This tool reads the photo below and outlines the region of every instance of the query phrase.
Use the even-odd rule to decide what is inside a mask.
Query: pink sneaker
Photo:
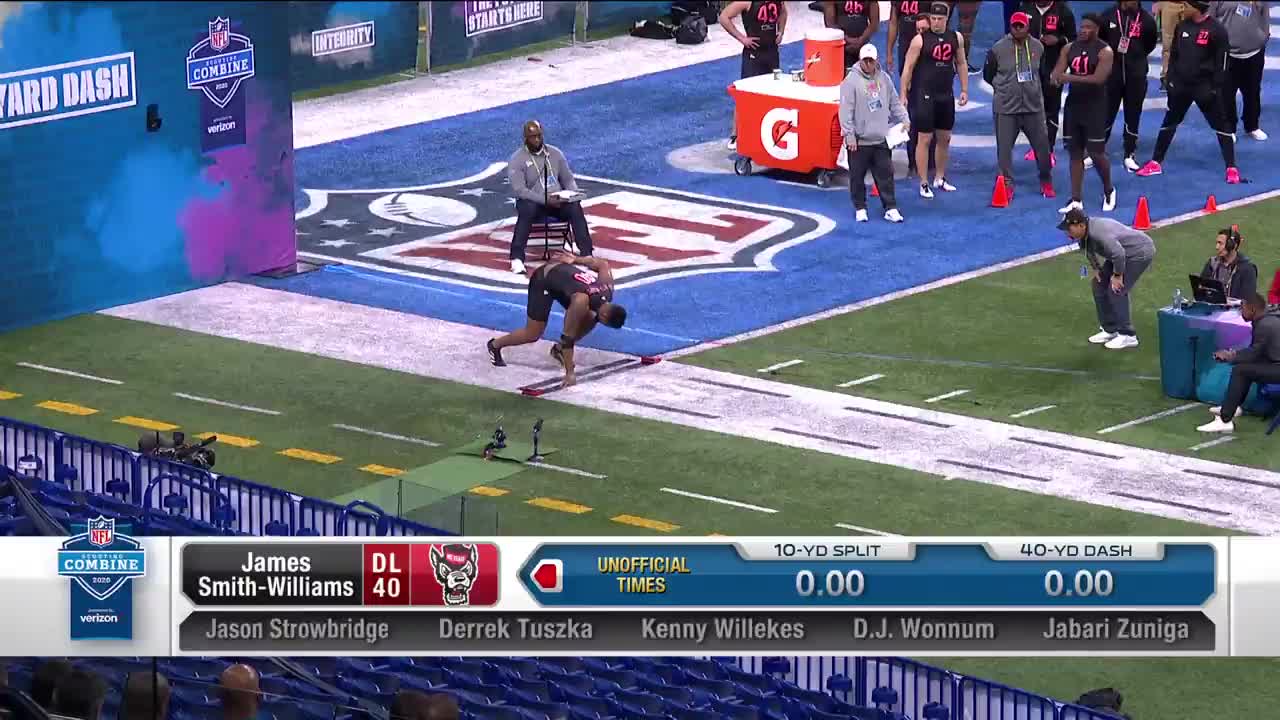
[[[1036,157],[1034,150],[1028,150],[1024,157],[1024,161],[1030,162],[1035,161]]]
[[[1147,177],[1161,175],[1163,172],[1161,164],[1153,160],[1146,163],[1142,168],[1138,170],[1136,174],[1140,177]]]
[[[1241,180],[1241,177],[1238,169],[1234,167],[1229,167],[1226,172],[1226,182],[1229,184],[1240,184]]]
[[[1056,168],[1056,153],[1051,152],[1050,159],[1052,168]]]
[[[1041,184],[1041,190],[1043,197],[1051,199],[1057,197],[1052,182],[1046,182]]]

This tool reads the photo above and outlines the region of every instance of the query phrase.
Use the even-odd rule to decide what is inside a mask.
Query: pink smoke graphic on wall
[[[291,106],[285,105],[280,112],[274,112],[270,101],[251,91],[246,98],[247,144],[217,151],[204,156],[213,163],[202,171],[203,180],[220,191],[214,198],[196,198],[180,212],[178,222],[186,236],[186,255],[192,279],[202,283],[245,276],[291,265],[296,262],[293,189],[294,183]]]

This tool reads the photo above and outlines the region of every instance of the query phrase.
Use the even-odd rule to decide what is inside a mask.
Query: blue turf
[[[577,173],[748,202],[769,204],[826,215],[837,223],[829,234],[782,252],[773,260],[778,272],[723,273],[673,279],[619,291],[618,300],[632,309],[627,331],[598,330],[583,343],[594,347],[638,354],[654,354],[755,329],[1054,248],[1063,244],[1056,209],[1067,201],[1069,179],[1065,151],[1054,176],[1060,197],[1046,201],[1035,192],[1034,164],[1015,159],[1020,192],[1012,209],[988,208],[995,172],[994,147],[953,147],[951,179],[962,191],[930,201],[919,199],[913,182],[898,181],[899,202],[908,222],[896,227],[879,220],[878,202],[871,200],[873,222],[856,226],[847,193],[779,183],[777,177],[694,173],[670,166],[666,155],[677,148],[725,138],[732,105],[724,89],[736,76],[739,60],[735,57],[471,114],[382,132],[298,151],[297,174],[300,188],[356,189],[413,186],[468,176],[506,158],[518,143],[523,120],[541,118],[550,142],[564,149]],[[1154,220],[1200,209],[1211,192],[1220,203],[1280,187],[1280,173],[1271,144],[1242,139],[1238,144],[1239,166],[1254,184],[1226,186],[1216,142],[1194,108],[1181,128],[1165,164],[1166,176],[1141,180],[1119,166],[1119,129],[1109,147],[1121,203],[1113,217],[1131,222],[1139,194],[1149,196]],[[504,330],[524,324],[524,296],[370,270],[342,267],[282,280],[261,280],[265,286]],[[990,99],[974,75],[970,96],[983,107],[959,114],[956,133],[971,136],[991,135]],[[1144,112],[1139,160],[1149,159],[1163,109]],[[978,55],[980,60],[998,22],[992,2],[979,18]],[[1275,70],[1266,71],[1263,125],[1278,111],[1273,99],[1280,89]],[[1088,170],[1084,196],[1091,211],[1098,212],[1099,180]],[[783,47],[783,66],[793,68],[801,62],[801,42]],[[1160,98],[1153,73],[1149,101]],[[553,319],[547,336],[559,335],[559,321]]]

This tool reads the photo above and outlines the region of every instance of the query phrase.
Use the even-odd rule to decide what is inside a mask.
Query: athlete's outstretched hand
[[[555,254],[552,258],[552,263],[569,264],[573,264],[576,258],[572,253],[562,251]]]

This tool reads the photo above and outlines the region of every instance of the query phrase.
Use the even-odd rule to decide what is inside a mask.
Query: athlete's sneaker
[[[1126,156],[1123,163],[1126,170],[1131,173],[1137,172],[1141,168],[1134,156],[1130,155],[1131,156]]]
[[[1138,347],[1139,342],[1136,336],[1130,335],[1117,335],[1104,345],[1107,349],[1116,350],[1120,350],[1134,348]]]
[[[526,274],[526,268],[524,262],[519,259],[511,259],[511,272],[518,274]]]
[[[501,354],[501,350],[494,345],[494,339],[490,339],[487,343],[486,347],[491,363],[497,367],[504,367],[506,364]]]
[[[1092,169],[1094,166],[1094,162],[1091,156],[1085,156],[1083,163],[1083,167],[1086,169]]]
[[[934,198],[934,194],[932,190],[927,183],[921,183],[919,187],[919,195],[923,198],[930,199]]]
[[[1221,417],[1221,406],[1215,406],[1210,409],[1210,413],[1216,416]],[[1243,412],[1243,408],[1238,407],[1235,412],[1232,419],[1233,420],[1242,416],[1244,411]]]
[[[1241,177],[1238,168],[1231,167],[1226,170],[1226,182],[1229,184],[1241,184]]]
[[[1231,433],[1235,430],[1233,422],[1225,422],[1219,417],[1215,417],[1211,422],[1197,427],[1197,431],[1209,433]]]
[[[1253,139],[1259,141],[1266,141],[1269,137],[1267,133],[1261,129],[1257,129],[1246,133]]]
[[[884,219],[887,221],[894,223],[900,223],[904,222],[904,218],[896,207],[885,212]]]
[[[1082,210],[1084,209],[1083,202],[1076,200],[1072,200],[1066,205],[1059,209],[1059,213],[1064,215],[1075,209]]]
[[[1115,333],[1111,333],[1101,329],[1100,331],[1088,339],[1089,343],[1098,345],[1102,345],[1107,343],[1114,339],[1118,335]]]
[[[737,138],[735,134],[729,138],[727,145],[727,149],[732,151],[737,149]]]
[[[958,189],[954,185],[950,184],[945,177],[941,178],[936,178],[933,183],[933,187],[941,190],[945,192],[954,192]]]
[[[868,222],[869,218],[868,211],[865,209],[860,209],[855,211],[855,218],[856,222]]]
[[[1136,175],[1140,177],[1148,177],[1161,175],[1163,172],[1161,164],[1158,161],[1150,160],[1138,170],[1136,171]]]
[[[1042,196],[1048,199],[1052,199],[1056,198],[1056,192],[1051,182],[1043,182],[1041,185],[1041,190]]]
[[[1102,202],[1102,208],[1103,212],[1111,212],[1115,210],[1117,205],[1118,195],[1116,188],[1113,187],[1109,193],[1104,192]]]

